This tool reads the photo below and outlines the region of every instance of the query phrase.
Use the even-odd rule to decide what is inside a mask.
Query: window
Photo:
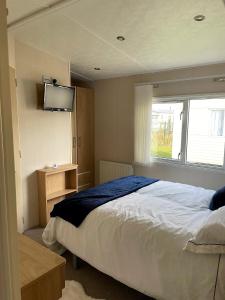
[[[151,148],[153,156],[162,158],[166,158],[177,159],[179,156],[181,145],[182,118],[181,116],[183,109],[183,102],[178,102],[176,103],[165,103],[153,104],[152,109],[152,144]]]
[[[205,98],[200,98],[192,99],[188,98],[179,100],[175,99],[169,101],[163,100],[153,103],[152,108],[152,125],[151,148],[151,153],[153,157],[181,162],[185,164],[199,164],[217,166],[223,167],[224,163],[225,131],[225,98]]]

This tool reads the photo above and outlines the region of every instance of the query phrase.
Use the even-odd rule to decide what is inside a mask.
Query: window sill
[[[225,170],[222,166],[210,165],[206,164],[190,163],[184,163],[180,161],[176,160],[168,159],[152,158],[152,162],[147,164],[141,163],[136,163],[133,165],[145,167],[150,167],[158,165],[164,165],[176,167],[180,167],[189,169],[193,169],[205,171],[214,173],[218,174],[225,174]]]

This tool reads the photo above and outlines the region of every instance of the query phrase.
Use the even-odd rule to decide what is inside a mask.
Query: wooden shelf
[[[78,190],[78,186],[77,173],[78,165],[74,164],[67,164],[65,165],[61,165],[56,168],[45,168],[37,171],[38,179],[39,208],[40,226],[46,226],[50,218],[50,214],[55,204],[56,204],[64,199],[66,195],[77,192]]]
[[[79,191],[76,189],[64,189],[59,191],[58,191],[50,194],[46,196],[47,200],[52,200],[52,199],[60,197],[71,193]]]
[[[64,164],[66,165],[61,165],[55,168],[45,168],[37,171],[40,172],[47,174],[45,175],[50,175],[59,173],[68,171],[77,169],[78,167],[78,165],[76,164]]]

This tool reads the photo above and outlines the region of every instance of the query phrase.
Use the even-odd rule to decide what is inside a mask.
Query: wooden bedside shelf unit
[[[37,171],[38,177],[38,186],[39,206],[39,210],[40,224],[42,227],[46,226],[50,218],[50,214],[55,204],[59,202],[64,199],[66,195],[78,191],[78,182],[77,173],[78,165],[72,164],[68,164],[66,165],[62,165],[55,168],[45,168]]]

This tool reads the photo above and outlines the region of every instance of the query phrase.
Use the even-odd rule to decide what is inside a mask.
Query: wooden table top
[[[60,173],[58,172],[73,170],[78,168],[78,165],[76,164],[66,164],[62,165],[59,165],[55,168],[52,167],[40,169],[41,170],[37,170],[37,172],[42,173],[51,174]]]
[[[19,234],[19,241],[20,263],[21,289],[25,287],[44,276],[54,269],[61,266],[65,264],[65,259],[58,255],[41,245],[27,237],[25,235]]]

